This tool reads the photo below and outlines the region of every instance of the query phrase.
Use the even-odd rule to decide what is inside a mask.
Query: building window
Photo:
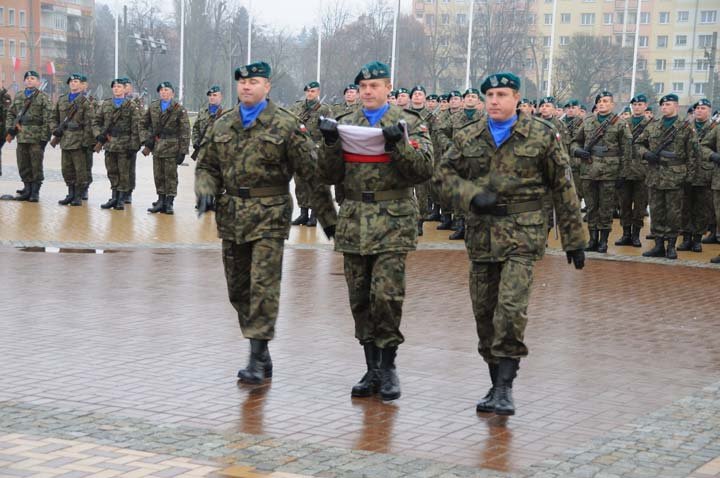
[[[699,35],[698,40],[698,47],[701,48],[710,48],[712,47],[712,43],[713,35]]]
[[[684,91],[684,82],[673,82],[672,85],[672,90],[677,92],[681,92]]]
[[[0,25],[4,25],[4,7],[0,6]]]
[[[448,25],[450,22],[450,15],[448,14],[442,14],[441,17],[441,24],[444,25]]]
[[[561,23],[566,24],[572,23],[571,22],[571,14],[569,13],[561,13]]]
[[[8,43],[8,56],[17,56],[16,47],[16,41],[11,39]]]
[[[664,83],[662,82],[655,82],[653,86],[656,94],[662,94],[664,91]]]
[[[20,10],[18,19],[19,21],[19,27],[23,28],[26,27],[26,15],[24,10]]]
[[[659,12],[659,23],[662,24],[669,24],[670,22],[670,12]]]
[[[666,35],[659,35],[657,38],[657,47],[660,48],[667,48],[668,44],[668,36]]]
[[[641,12],[641,16],[640,21],[641,24],[649,24],[650,22],[650,13],[648,12]]]
[[[4,39],[0,39],[0,57],[4,57],[5,56],[5,52]]]
[[[617,18],[616,23],[622,25],[624,22],[624,12],[617,12]]]
[[[637,12],[629,12],[628,15],[627,23],[629,24],[633,24],[633,25],[637,22],[636,13]]]
[[[570,37],[568,36],[560,36],[560,46],[564,46],[568,45],[570,41]]]
[[[677,14],[677,22],[680,23],[687,23],[689,19],[689,12],[687,11],[678,11]]]
[[[695,83],[694,86],[694,94],[699,95],[704,95],[706,91],[707,85],[707,83]]]
[[[587,26],[590,25],[594,25],[595,21],[595,14],[593,13],[584,13],[582,14],[581,15],[581,25]]]
[[[26,43],[23,41],[21,41],[19,46],[20,46],[19,58],[25,58],[26,56]]]
[[[639,47],[645,47],[645,48],[649,46],[649,37],[647,36],[639,36]]]
[[[701,11],[701,14],[700,23],[716,23],[717,19],[717,11],[713,10],[709,10],[705,11]]]
[[[458,13],[456,16],[456,23],[460,25],[464,25],[467,23],[467,19],[466,14],[462,13]]]
[[[542,62],[542,66],[543,70],[548,70],[549,68],[549,59],[543,59]]]
[[[528,20],[527,20],[529,25],[535,25],[536,21],[536,17],[535,14],[528,14]]]
[[[543,47],[545,47],[547,48],[551,46],[551,37],[549,36],[543,36]]]
[[[422,21],[424,17],[424,14],[422,13],[416,13],[416,18],[417,20]]]
[[[686,62],[685,59],[674,59],[673,62],[673,70],[684,70]]]
[[[643,71],[647,70],[647,60],[645,59],[638,59],[637,63],[637,67],[638,71]]]
[[[553,18],[552,14],[544,14],[544,25],[552,25],[553,19]]]
[[[15,10],[13,9],[9,9],[8,12],[8,25],[11,26],[15,26]]]
[[[621,34],[616,34],[615,37],[615,43],[619,46],[623,46],[623,39]]]
[[[656,59],[656,63],[655,70],[658,71],[665,71],[666,69],[666,60],[664,59]]]
[[[612,25],[613,23],[613,13],[604,13],[603,16],[603,23],[606,25]]]
[[[675,40],[675,46],[681,47],[682,46],[687,46],[687,35],[676,35]]]
[[[425,19],[426,25],[431,26],[435,25],[434,24],[434,15],[432,14],[427,14],[426,16],[425,14]]]
[[[697,59],[697,61],[696,65],[697,65],[696,69],[700,71],[705,71],[709,70],[709,65],[710,63],[708,59]]]

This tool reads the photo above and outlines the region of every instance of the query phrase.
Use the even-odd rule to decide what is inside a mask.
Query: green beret
[[[77,80],[82,81],[82,75],[81,75],[77,73],[71,73],[68,77],[66,84],[70,84],[68,83],[73,80]]]
[[[478,89],[474,88],[468,88],[463,94],[463,99],[466,95],[471,94],[475,94],[479,96],[477,97],[480,97],[480,93]]]
[[[435,100],[439,100],[439,96],[435,94],[429,94],[431,95],[427,95],[426,99],[430,101]]]
[[[521,82],[519,77],[512,73],[506,72],[501,72],[488,76],[482,83],[480,89],[484,95],[489,89],[507,87],[517,91],[520,89]]]
[[[652,112],[653,111],[652,106],[648,106],[646,109],[646,111]]]
[[[316,81],[311,81],[304,86],[304,91],[308,91],[310,89],[316,88],[320,88],[320,83]]]
[[[565,105],[565,107],[581,106],[578,100],[576,99],[571,99]]]
[[[111,81],[111,88],[115,86],[116,84],[120,85],[123,85],[123,82],[121,78],[116,78]]]
[[[163,81],[157,86],[156,91],[158,92],[163,88],[168,88],[174,91],[175,91],[173,86],[171,82],[167,81]]]
[[[208,90],[207,89],[206,96],[210,96],[213,93],[221,92],[221,90],[220,86],[216,85],[212,85]]]
[[[629,106],[628,106],[624,107],[624,108],[622,112],[625,113],[631,113],[631,110]]]
[[[661,105],[666,102],[674,101],[675,102],[679,102],[679,99],[677,95],[672,93],[662,97],[659,101],[660,106]]]
[[[354,79],[354,83],[359,85],[362,80],[390,78],[390,68],[385,64],[378,61],[374,61],[364,65]]]
[[[694,104],[693,109],[697,107],[698,106],[706,106],[710,108],[712,108],[712,106],[710,100],[706,98],[703,98]]]
[[[552,96],[548,96],[543,98],[542,98],[539,103],[539,106],[542,106],[544,104],[550,104],[554,105],[555,103],[555,98]]]
[[[613,94],[610,92],[606,90],[602,90],[595,98],[595,104],[597,104],[600,99],[604,97],[609,97],[613,98]]]
[[[639,94],[635,96],[630,100],[631,105],[632,104],[642,102],[647,103],[648,101],[647,96],[643,94]]]
[[[443,101],[448,101],[448,96],[447,94],[443,94],[438,96],[438,100],[442,102]]]
[[[39,79],[40,77],[39,73],[33,70],[29,70],[24,73],[24,79],[29,78],[27,77],[32,76]]]
[[[131,84],[132,83],[131,80],[127,77],[121,77],[120,80],[121,83],[125,85],[127,84]]]
[[[393,98],[397,96],[397,94],[396,90],[391,90],[388,95],[388,97],[393,97]]]
[[[344,94],[349,90],[353,90],[358,91],[359,89],[358,85],[354,84],[350,84],[344,88],[343,93]]]
[[[234,73],[234,77],[236,81],[242,79],[256,77],[270,78],[271,74],[271,69],[270,65],[265,62],[260,61],[236,68]]]
[[[426,90],[424,86],[420,85],[416,85],[411,89],[410,93],[411,97],[413,95],[415,91],[421,91],[426,94]]]
[[[587,111],[587,106],[583,104],[580,104],[579,106],[581,110],[583,110]]]
[[[519,106],[523,104],[532,104],[530,100],[527,98],[523,98],[518,102],[517,106]]]
[[[450,91],[447,95],[448,100],[453,97],[462,97],[461,93],[457,90]]]
[[[397,88],[396,92],[396,96],[398,96],[401,94],[406,94],[410,95],[409,90],[405,89],[407,88]]]
[[[82,74],[80,76],[80,81],[84,83],[87,83],[88,81],[88,79],[86,75]]]

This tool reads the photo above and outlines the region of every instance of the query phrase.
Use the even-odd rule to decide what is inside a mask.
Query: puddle
[[[96,254],[110,254],[120,252],[116,250],[96,249],[84,248],[69,248],[47,247],[21,247],[20,250],[24,252],[33,252],[56,253],[73,253]]]

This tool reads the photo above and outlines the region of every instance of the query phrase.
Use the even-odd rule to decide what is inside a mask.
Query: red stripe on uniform
[[[373,155],[364,155],[346,152],[343,152],[343,157],[345,162],[352,163],[389,163],[391,160],[391,154]]]

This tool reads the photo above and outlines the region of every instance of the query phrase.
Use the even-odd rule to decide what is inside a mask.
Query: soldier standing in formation
[[[438,132],[437,136],[443,155],[449,146],[452,136],[452,119],[454,115],[462,111],[462,95],[458,90],[453,90],[447,94],[447,107],[443,112],[442,116],[438,118],[437,125]],[[441,210],[440,224],[435,228],[438,230],[453,230],[453,210],[451,204],[440,202]],[[441,196],[437,200],[442,201]]]
[[[571,99],[565,106],[566,108],[564,121],[568,137],[566,144],[568,153],[570,153],[572,141],[578,131],[582,126],[584,116],[582,115],[579,101],[575,99]],[[581,169],[583,166],[583,162],[571,155],[570,159],[574,182],[578,197],[579,202],[583,200],[581,173]]]
[[[409,107],[410,101],[410,92],[406,88],[402,88],[395,89],[396,105],[404,109]]]
[[[192,128],[191,138],[193,147],[193,152],[191,156],[193,160],[197,160],[201,147],[207,137],[214,123],[224,112],[222,105],[223,97],[220,86],[214,85],[207,90],[206,94],[208,101],[208,105],[199,111],[197,118]]]
[[[717,120],[713,122],[703,139],[701,155],[706,161],[710,162],[713,166],[711,181],[711,188],[714,211],[714,220],[716,230],[711,232],[717,234],[717,228],[720,224],[720,127]],[[716,257],[712,258],[710,262],[716,264],[720,264],[720,254]]]
[[[15,200],[34,202],[39,202],[39,194],[44,177],[43,164],[45,146],[50,138],[50,119],[52,108],[51,102],[47,95],[39,90],[40,82],[40,75],[36,72],[31,70],[24,73],[24,84],[25,88],[22,93],[16,94],[8,110],[6,121],[6,139],[8,143],[17,137],[17,161],[20,176],[24,185],[23,189],[19,190]]]
[[[222,240],[222,255],[230,302],[236,310],[243,335],[250,340],[250,358],[247,367],[238,372],[239,381],[256,384],[271,376],[273,368],[267,342],[273,338],[279,303],[284,241],[288,236],[293,205],[288,185],[294,174],[303,177],[310,186],[311,204],[316,211],[322,225],[329,224],[334,214],[332,201],[319,181],[316,168],[317,148],[309,136],[305,127],[294,114],[277,106],[267,98],[271,88],[271,68],[266,62],[257,62],[234,70],[240,106],[217,119],[200,151],[195,172],[195,191],[198,198],[198,214],[204,214],[212,198],[216,198],[216,219],[219,236]],[[335,225],[326,225],[325,234],[334,237]]]
[[[137,154],[141,147],[142,136],[138,136],[136,139],[136,143],[130,144],[130,148],[128,151],[128,156],[130,163],[130,190],[124,197],[125,204],[132,204],[132,194],[136,186],[136,166]],[[126,98],[130,101],[132,105],[136,110],[138,115],[142,118],[144,113],[144,110],[140,96],[135,93],[132,82],[128,77],[123,77],[122,81]]]
[[[333,106],[332,111],[332,116],[335,117],[353,110],[356,108],[360,107],[360,103],[357,98],[358,92],[358,86],[354,84],[350,84],[344,88],[343,92],[344,102]]]
[[[364,349],[367,372],[352,389],[351,396],[364,397],[379,392],[383,400],[397,399],[402,392],[394,363],[398,347],[404,340],[400,327],[405,290],[405,264],[407,253],[415,249],[417,242],[416,218],[419,212],[412,190],[414,186],[428,180],[432,174],[432,146],[427,127],[418,114],[389,104],[387,98],[391,88],[389,67],[379,61],[364,65],[354,80],[359,87],[363,108],[334,119],[321,120],[320,129],[324,139],[319,160],[319,168],[326,184],[342,184],[346,198],[340,206],[334,250],[343,253],[345,276],[348,288],[351,309],[355,323],[355,335]],[[340,139],[338,123],[382,130],[382,139],[366,130],[367,137],[381,139],[373,148],[369,143],[365,149],[352,149]],[[364,145],[372,140],[352,141]]]
[[[415,85],[410,92],[410,104],[408,109],[418,114],[427,128],[431,139],[433,135],[433,111],[426,106],[426,91],[424,86],[420,85]],[[430,181],[415,185],[415,192],[418,203],[419,211],[419,215],[417,223],[418,233],[419,237],[423,235],[423,227],[425,212],[429,210],[431,206],[430,201]]]
[[[12,102],[12,99],[4,86],[0,86],[0,177],[2,174],[2,148],[6,140],[6,119],[8,110]]]
[[[90,129],[86,134],[82,142],[82,150],[85,155],[86,161],[86,172],[87,183],[82,193],[82,200],[87,200],[90,185],[93,181],[93,175],[92,175],[94,147],[96,143],[94,129],[95,117],[97,110],[98,102],[88,91],[88,77],[82,74],[80,80],[81,81],[82,93],[88,103],[93,119],[93,124]]]
[[[153,101],[145,114],[142,129],[146,138],[144,145],[143,154],[147,157],[152,151],[153,159],[153,174],[158,200],[147,212],[156,213],[174,214],[173,202],[177,194],[178,178],[177,167],[183,162],[190,143],[190,125],[186,109],[174,99],[174,86],[168,81],[158,84],[157,91],[161,99]]]

